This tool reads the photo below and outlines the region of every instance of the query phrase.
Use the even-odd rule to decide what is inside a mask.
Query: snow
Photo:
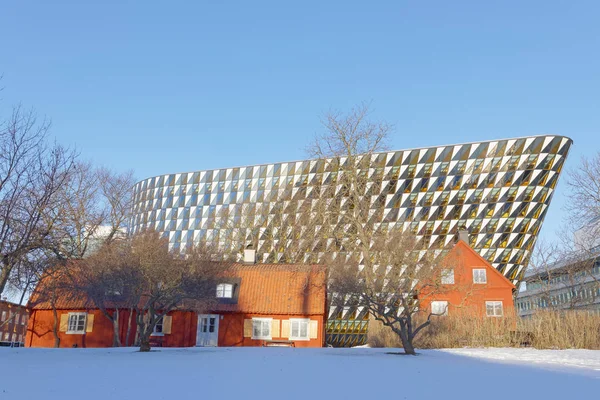
[[[539,350],[533,349],[499,348],[492,349],[480,348],[474,348],[472,349],[446,349],[442,351],[452,354],[472,357],[508,363],[525,364],[533,364],[544,368],[561,370],[565,367],[578,367],[595,371],[600,375],[600,351],[596,350]]]
[[[401,350],[358,348],[351,349],[225,348],[162,349],[148,353],[140,353],[132,349],[54,349],[0,348],[0,399],[92,400],[121,399],[272,399],[285,400],[394,398],[399,399],[499,399],[532,397],[547,399],[596,398],[600,385],[600,351],[577,350],[485,349],[455,349],[422,351],[417,357],[391,354]]]

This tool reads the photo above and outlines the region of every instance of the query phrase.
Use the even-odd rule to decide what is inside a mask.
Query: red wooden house
[[[419,294],[420,307],[438,315],[461,315],[493,317],[498,318],[514,312],[513,293],[516,289],[512,283],[486,260],[467,244],[468,237],[462,232],[461,237],[445,257],[437,288],[432,291],[424,290]]]
[[[319,347],[323,346],[326,305],[326,273],[322,267],[276,264],[236,264],[215,288],[216,306],[208,313],[199,315],[192,310],[178,310],[171,312],[157,324],[152,340],[154,345],[169,347],[214,346],[258,346],[270,344],[285,344],[300,347]],[[61,347],[111,347],[113,342],[113,324],[89,299],[72,291],[62,290],[50,301],[39,296],[42,288],[38,288],[30,300],[31,315],[29,321],[25,345],[29,347],[54,347],[55,337],[53,332],[56,320]],[[124,309],[118,309],[119,334],[122,345],[132,345],[136,334],[135,316]],[[117,311],[110,309],[111,316]]]
[[[6,301],[0,299],[0,346],[22,346],[25,337],[27,318],[28,320],[28,311],[25,306]]]
[[[220,301],[213,315],[200,317],[208,318],[208,322],[199,321],[198,342],[214,344],[221,346],[258,346],[276,341],[281,343],[292,342],[297,347],[322,347],[324,343],[324,330],[326,314],[326,272],[322,267],[274,264],[236,265],[230,278],[218,286],[217,291]],[[213,319],[216,333],[211,334]]]

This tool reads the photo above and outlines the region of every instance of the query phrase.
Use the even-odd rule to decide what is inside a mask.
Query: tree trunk
[[[130,308],[129,310],[129,314],[127,330],[125,340],[125,347],[128,347],[129,345],[129,340],[131,331],[133,314],[133,308]]]
[[[412,342],[412,339],[410,339],[408,334],[405,330],[405,328],[401,328],[400,337],[404,351],[407,354],[412,355],[416,355],[415,349]]]
[[[58,314],[55,306],[52,309],[54,319],[53,330],[54,338],[55,338],[54,342],[54,346],[55,348],[59,348],[60,347],[59,326],[59,321]]]
[[[416,355],[416,354],[412,341],[408,340],[405,342],[403,339],[403,347],[406,354],[412,355]]]
[[[138,312],[136,316],[137,324],[137,330],[140,349],[138,350],[141,352],[149,352],[151,348],[150,343],[150,338],[151,332],[148,328],[148,323],[146,320],[146,316]]]
[[[143,335],[140,338],[140,352],[149,352],[151,349],[149,336]]]
[[[116,308],[113,314],[113,347],[121,347],[120,337],[119,320],[119,310],[120,309]]]

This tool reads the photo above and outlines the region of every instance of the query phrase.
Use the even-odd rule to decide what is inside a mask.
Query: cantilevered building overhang
[[[385,152],[371,155],[368,176],[379,188],[371,195],[371,202],[381,216],[381,223],[405,224],[430,246],[439,248],[450,243],[459,227],[466,227],[470,234],[470,245],[513,283],[518,284],[548,208],[563,165],[573,140],[563,136],[545,135],[519,138]],[[140,181],[134,187],[134,215],[131,227],[132,232],[145,228],[153,228],[169,237],[170,247],[182,249],[203,240],[214,240],[229,223],[221,220],[224,216],[233,221],[244,205],[255,205],[256,209],[269,210],[282,202],[310,202],[310,186],[336,185],[337,172],[324,167],[324,161],[306,160],[261,165],[162,175]],[[329,334],[336,330],[342,344],[357,343],[347,335],[359,334],[366,328],[364,313],[356,310],[331,309]],[[276,239],[258,243],[257,256],[260,261],[280,262],[279,244]]]

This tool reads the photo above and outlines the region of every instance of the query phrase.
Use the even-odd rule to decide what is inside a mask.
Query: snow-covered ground
[[[542,351],[526,349],[456,349],[436,351],[424,351],[417,357],[389,354],[390,349],[367,349],[212,348],[164,349],[149,353],[139,353],[132,349],[54,349],[0,348],[0,399],[70,400],[143,399],[276,399],[280,400],[345,399],[502,399],[513,398],[544,399],[597,398],[600,392],[600,351],[573,350],[565,351]]]

